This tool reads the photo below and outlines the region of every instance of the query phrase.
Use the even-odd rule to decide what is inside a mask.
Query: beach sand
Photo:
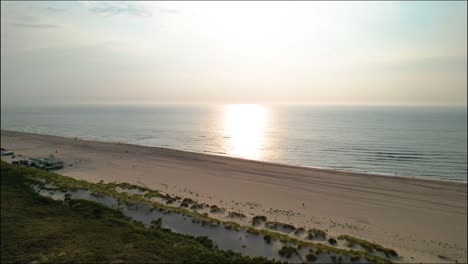
[[[188,152],[155,147],[149,147],[115,143],[110,143],[7,131],[1,131],[1,145],[25,157],[47,157],[52,154],[66,163],[66,167],[56,173],[94,182],[126,182],[164,191],[173,194],[226,208],[231,211],[240,211],[248,216],[265,215],[268,219],[292,224],[298,227],[325,229],[332,235],[347,234],[374,242],[396,250],[403,258],[403,262],[447,262],[440,255],[451,261],[467,262],[467,184],[463,183],[437,181],[342,172],[284,165]],[[8,162],[10,157],[1,157]]]

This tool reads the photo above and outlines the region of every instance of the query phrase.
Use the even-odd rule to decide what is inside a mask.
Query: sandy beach
[[[270,219],[308,228],[320,228],[337,235],[347,234],[375,242],[394,249],[402,256],[404,262],[467,262],[467,187],[466,183],[447,182],[342,172],[299,167],[187,152],[162,148],[102,142],[7,131],[1,131],[1,146],[25,157],[47,157],[51,155],[64,161],[67,166],[56,173],[76,178],[96,182],[126,182],[164,191],[242,212],[248,216],[265,215]],[[2,158],[7,161],[12,160],[8,156]]]

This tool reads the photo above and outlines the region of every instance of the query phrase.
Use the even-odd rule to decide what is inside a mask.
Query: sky
[[[107,104],[200,103],[287,103],[310,104],[381,105],[467,105],[467,2],[434,1],[382,2],[315,1],[307,2],[95,2],[88,1],[70,2],[21,1],[14,2],[1,1],[1,105],[30,104],[64,104],[103,103]]]

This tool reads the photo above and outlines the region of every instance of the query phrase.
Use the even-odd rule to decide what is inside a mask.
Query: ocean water
[[[150,146],[159,146],[210,154],[223,155],[288,164],[360,172],[457,181],[467,182],[467,109],[463,107],[366,107],[344,106],[228,105],[207,106],[193,105],[111,106],[77,106],[1,107],[1,129],[97,140],[129,143]]]

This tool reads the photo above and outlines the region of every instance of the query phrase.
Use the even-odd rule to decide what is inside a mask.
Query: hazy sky
[[[309,103],[332,104],[410,104],[467,105],[467,2],[216,2],[9,2],[1,1],[1,104],[58,102],[65,103],[120,103],[125,102],[159,103]]]

